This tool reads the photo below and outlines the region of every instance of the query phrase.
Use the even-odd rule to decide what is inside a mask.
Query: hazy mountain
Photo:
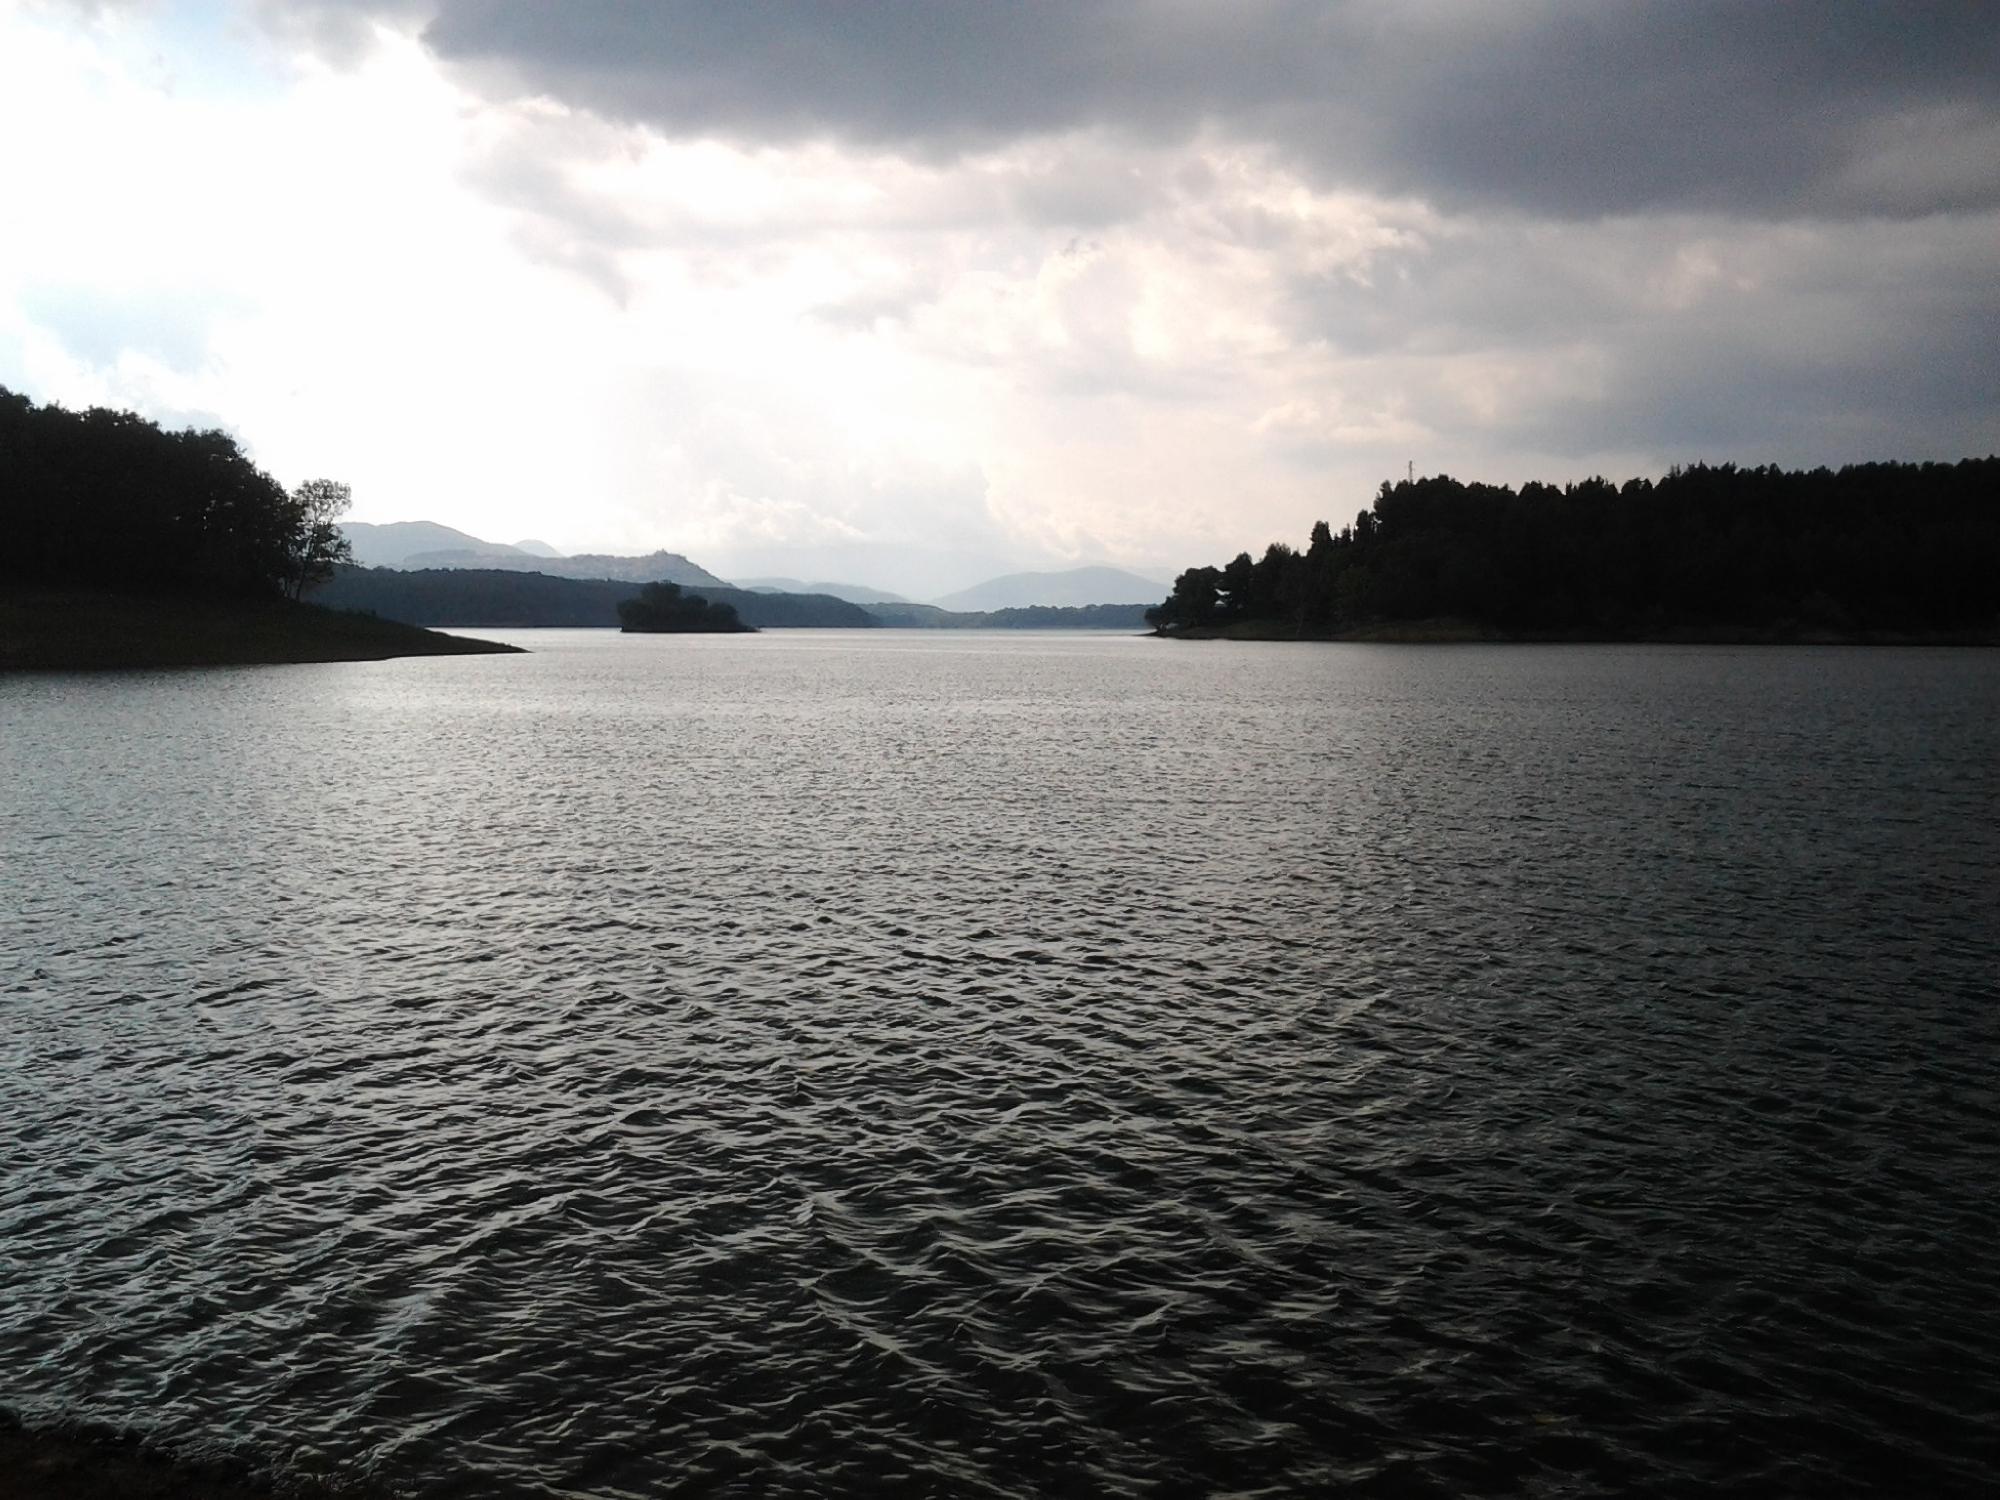
[[[476,550],[463,547],[408,555],[398,566],[408,569],[475,569],[532,572],[569,579],[609,579],[634,583],[664,580],[681,584],[721,588],[729,587],[724,581],[679,554],[661,551],[641,556],[586,554],[563,557],[542,557],[511,550]]]
[[[409,553],[393,566],[409,570],[452,568],[545,570],[545,560],[500,544],[483,543],[476,547],[457,547]]]
[[[931,601],[941,608],[953,611],[981,612],[1037,606],[1075,607],[1096,604],[1157,604],[1171,591],[1166,585],[1123,570],[1102,566],[1088,566],[1058,572],[1028,572],[999,577]]]
[[[861,585],[825,581],[807,582],[792,578],[768,577],[736,580],[734,586],[752,591],[828,595],[862,605],[908,603],[902,595]]]
[[[641,556],[590,554],[565,556],[545,543],[531,539],[513,544],[491,542],[436,522],[413,521],[381,524],[345,523],[341,528],[351,542],[354,562],[360,566],[411,569],[467,569],[525,571],[572,579],[610,579],[631,582],[671,581],[685,586],[728,587],[724,580],[679,554],[661,551]],[[803,586],[785,592],[816,592]]]
[[[346,521],[340,528],[351,544],[354,562],[363,566],[401,567],[414,555],[444,551],[463,551],[479,555],[526,556],[519,548],[486,541],[450,527],[424,520],[377,524]]]
[[[637,582],[663,580],[715,589],[729,589],[729,583],[679,554],[658,550],[642,556],[579,554],[543,564],[538,570],[569,578],[606,578]]]

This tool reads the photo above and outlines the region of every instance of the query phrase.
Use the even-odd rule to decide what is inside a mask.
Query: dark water
[[[549,633],[538,656],[0,682],[0,1405],[268,1453],[299,1472],[364,1474],[419,1495],[1688,1494],[1984,1493],[2000,1474],[2000,752],[2000,654],[1940,651],[1291,647],[1032,637],[804,634],[705,639]]]

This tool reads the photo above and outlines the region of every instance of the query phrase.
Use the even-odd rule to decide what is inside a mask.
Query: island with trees
[[[57,669],[372,660],[401,656],[503,652],[517,648],[442,634],[364,615],[345,614],[300,601],[347,556],[337,521],[350,500],[347,485],[312,479],[287,492],[220,430],[169,431],[128,411],[40,406],[0,386],[0,667]]]
[[[616,606],[623,633],[741,633],[755,630],[741,621],[734,607],[726,602],[714,602],[698,594],[684,593],[677,583],[662,580],[645,584],[637,597],[622,601]]]
[[[1560,487],[1530,483],[1518,490],[1438,476],[1383,485],[1371,507],[1338,532],[1319,522],[1304,552],[1275,542],[1262,555],[1182,572],[1169,598],[1146,614],[1159,635],[1269,639],[1479,640],[1652,640],[2000,643],[2000,457],[1956,463],[1876,463],[1811,471],[1697,465],[1616,485],[1600,478]]]

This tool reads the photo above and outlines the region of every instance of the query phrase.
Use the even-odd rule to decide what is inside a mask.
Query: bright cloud
[[[331,472],[354,484],[357,520],[434,519],[501,541],[534,534],[568,550],[679,550],[720,571],[847,578],[927,595],[1011,568],[1105,561],[1166,573],[1350,515],[1405,465],[1498,481],[1651,471],[1695,459],[1801,463],[1962,455],[2000,448],[2000,189],[1995,24],[1926,10],[1886,56],[1874,21],[1787,29],[1728,5],[1612,15],[1554,1],[1502,20],[1480,5],[1132,4],[1070,7],[399,4],[271,8],[213,5],[0,6],[1,181],[0,381],[39,399],[132,406],[167,421],[227,425],[283,481]]]

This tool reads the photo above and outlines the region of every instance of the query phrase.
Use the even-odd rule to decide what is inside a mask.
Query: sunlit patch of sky
[[[333,472],[354,484],[357,520],[435,519],[496,540],[536,534],[567,550],[682,550],[717,570],[842,578],[921,594],[1011,568],[1103,561],[1168,573],[1349,516],[1404,466],[1500,482],[1658,471],[1675,462],[1953,458],[2000,447],[2000,373],[1982,354],[2000,313],[2000,23],[1993,12],[1839,8],[1818,28],[1716,3],[1606,13],[1572,0],[1512,13],[1447,1],[1198,8],[1157,0],[1084,8],[929,7],[470,5],[461,0],[0,4],[0,135],[24,146],[0,154],[0,380],[38,399],[217,416],[282,480]]]
[[[236,0],[175,0],[144,8],[142,27],[114,29],[123,62],[172,98],[212,100],[237,105],[277,105],[286,93],[277,53],[270,39]]]

